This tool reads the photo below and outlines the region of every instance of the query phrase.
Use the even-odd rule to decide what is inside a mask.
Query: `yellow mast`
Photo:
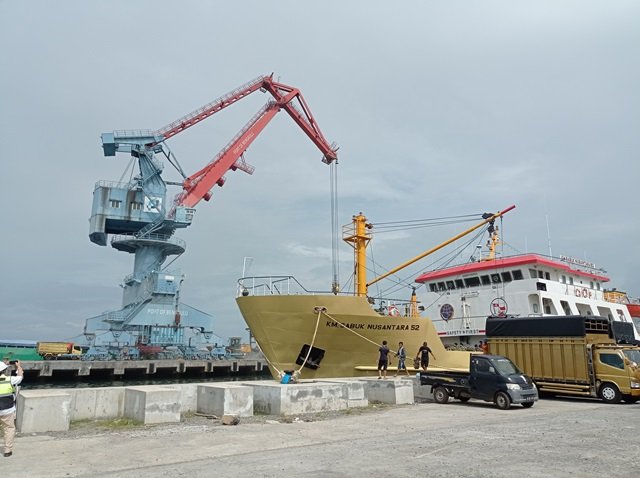
[[[495,255],[497,247],[500,243],[500,237],[498,232],[498,228],[496,227],[493,233],[492,233],[488,242],[489,253],[487,257],[478,259],[481,261],[491,261],[495,259]]]
[[[371,234],[368,230],[372,229],[372,225],[366,222],[366,218],[361,212],[352,218],[352,228],[345,226],[343,240],[353,244],[355,260],[355,292],[357,296],[367,296],[368,287],[433,253],[490,222],[502,216],[516,207],[513,205],[504,210],[488,217],[481,222],[446,241],[436,246],[391,270],[368,283],[366,281],[366,247],[371,239]],[[411,302],[411,313],[417,315],[417,300],[413,291]]]
[[[366,222],[366,217],[361,213],[352,217],[352,229],[347,226],[343,227],[343,239],[345,242],[352,243],[354,248],[354,256],[355,274],[354,291],[357,296],[367,296],[366,271],[366,247],[371,239],[371,234],[367,231],[373,228],[371,224]]]

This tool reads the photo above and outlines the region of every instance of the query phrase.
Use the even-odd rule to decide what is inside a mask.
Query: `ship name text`
[[[334,321],[327,321],[325,325],[326,327],[345,328],[359,330],[377,330],[410,331],[420,331],[420,324],[374,324],[352,323],[346,323],[342,324]]]

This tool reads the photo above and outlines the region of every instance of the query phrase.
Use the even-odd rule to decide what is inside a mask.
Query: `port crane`
[[[157,130],[119,130],[101,135],[104,156],[110,157],[120,153],[128,154],[138,163],[138,174],[127,183],[99,181],[94,189],[92,214],[90,220],[90,241],[106,247],[110,233],[112,248],[135,255],[133,273],[124,278],[123,307],[86,320],[85,335],[92,346],[87,358],[111,358],[122,355],[122,350],[135,355],[140,350],[179,349],[184,356],[196,358],[197,345],[206,344],[213,337],[211,316],[180,302],[179,294],[184,275],[162,269],[162,265],[169,256],[182,254],[186,249],[186,243],[173,235],[176,230],[191,225],[197,204],[202,200],[211,200],[213,188],[224,186],[227,172],[240,170],[252,175],[254,168],[244,160],[244,153],[279,111],[284,110],[320,150],[323,162],[330,165],[337,163],[337,147],[325,139],[299,89],[276,81],[272,74],[258,77],[228,93]],[[168,140],[257,91],[269,93],[272,97],[208,164],[188,177],[167,144]],[[179,172],[182,182],[171,182],[163,180],[164,163],[159,159],[160,155]],[[182,190],[167,205],[167,186],[181,186]],[[196,334],[187,340],[185,328]]]

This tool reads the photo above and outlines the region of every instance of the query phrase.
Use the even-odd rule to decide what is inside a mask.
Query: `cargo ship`
[[[494,221],[516,206],[512,206],[496,214],[484,214],[482,222],[367,283],[366,249],[371,238],[370,225],[362,214],[354,216],[351,226],[345,227],[343,239],[354,247],[355,267],[354,292],[349,294],[307,291],[293,276],[245,277],[239,280],[237,303],[275,378],[282,377],[285,372],[294,372],[302,378],[348,377],[377,375],[378,349],[384,339],[394,353],[402,341],[407,352],[406,365],[409,373],[417,372],[413,359],[422,343],[427,342],[435,357],[430,364],[429,369],[464,370],[468,369],[468,353],[482,349],[487,317],[537,317],[565,315],[601,316],[615,322],[630,323],[633,334],[628,340],[640,340],[637,327],[633,327],[634,306],[623,293],[605,287],[610,279],[592,264],[565,256],[553,258],[533,253],[501,258],[497,252],[500,240]],[[421,274],[415,281],[426,288],[419,295],[415,289],[410,299],[380,301],[368,295],[368,287],[485,225],[489,234],[486,252],[475,260]],[[396,360],[390,366],[390,376],[398,373]]]
[[[416,292],[404,300],[380,301],[367,295],[368,287],[479,228],[492,222],[516,206],[512,206],[497,214],[485,214],[482,221],[458,235],[367,283],[366,248],[371,238],[371,227],[363,213],[353,216],[352,223],[343,229],[343,239],[353,247],[355,260],[354,293],[318,293],[307,290],[292,276],[266,277],[244,277],[239,280],[237,303],[242,315],[266,360],[275,379],[289,372],[304,378],[351,377],[377,375],[378,348],[386,340],[392,352],[391,358],[397,350],[399,342],[403,342],[407,353],[407,374],[417,371],[413,359],[425,341],[434,353],[428,369],[468,370],[469,352],[446,350],[431,320],[421,315]],[[395,375],[398,367],[397,359],[392,359],[388,374]]]

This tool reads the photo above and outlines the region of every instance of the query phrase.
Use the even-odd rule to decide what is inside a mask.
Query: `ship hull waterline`
[[[422,343],[427,341],[435,357],[430,358],[429,369],[441,369],[467,371],[469,366],[469,352],[446,351],[431,321],[423,317],[383,316],[373,310],[365,297],[325,295],[269,295],[265,296],[243,296],[236,299],[242,315],[268,363],[273,376],[277,379],[280,372],[287,370],[299,371],[302,379],[377,376],[378,349],[385,339],[393,353],[401,340],[404,344],[407,356],[406,365],[410,374],[416,372],[413,361]],[[296,363],[305,344],[324,350],[324,355],[317,369],[308,368]],[[392,353],[388,375],[396,374],[398,361]]]

